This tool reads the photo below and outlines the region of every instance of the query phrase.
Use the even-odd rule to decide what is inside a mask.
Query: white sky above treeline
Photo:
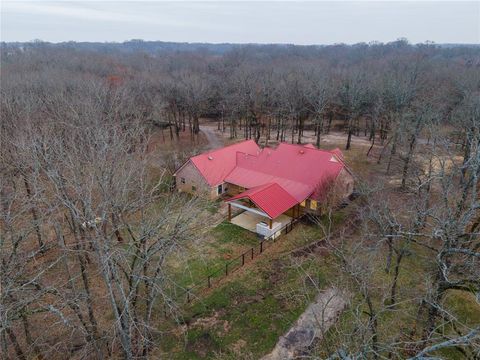
[[[403,37],[414,43],[432,41],[436,43],[459,43],[480,44],[480,1],[463,2],[457,1],[327,1],[318,2],[228,1],[217,2],[151,1],[16,1],[1,0],[1,41],[29,41],[35,39],[54,42],[71,41],[111,41],[120,42],[132,39],[155,40],[181,42],[200,42],[324,44],[368,42],[372,41],[389,42]]]

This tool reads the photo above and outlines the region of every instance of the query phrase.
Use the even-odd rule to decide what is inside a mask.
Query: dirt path
[[[202,131],[206,138],[208,142],[208,144],[206,148],[210,150],[219,148],[223,146],[223,142],[220,138],[215,132],[215,128],[211,126],[201,125],[200,126],[200,130]]]
[[[313,343],[321,340],[326,332],[337,320],[340,314],[347,305],[348,297],[338,289],[334,288],[329,288],[319,293],[314,303],[310,304],[305,311],[285,335],[281,337],[271,353],[262,358],[262,360],[283,360],[294,359],[307,354]]]

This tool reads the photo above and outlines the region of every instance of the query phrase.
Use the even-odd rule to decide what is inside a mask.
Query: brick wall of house
[[[338,188],[340,192],[341,201],[347,198],[352,194],[354,186],[354,180],[352,175],[344,168],[343,168],[339,174],[337,178]]]
[[[206,198],[214,199],[218,196],[216,187],[211,188],[205,179],[190,160],[187,164],[176,173],[176,187],[178,191],[185,192],[198,195],[208,197]],[[182,180],[182,179],[184,179],[184,184]]]

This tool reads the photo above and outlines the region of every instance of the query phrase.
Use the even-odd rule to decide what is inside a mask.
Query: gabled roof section
[[[344,157],[343,152],[338,148],[336,148],[330,151],[330,152],[336,156],[339,160],[344,161]]]
[[[235,168],[236,164],[237,152],[248,154],[257,155],[260,151],[260,149],[253,139],[241,142],[195,156],[189,159],[195,166],[211,187],[222,183],[227,175]]]
[[[289,194],[283,187],[276,183],[268,183],[250,189],[227,200],[227,202],[235,200],[248,198],[259,208],[265,212],[272,220],[294,206],[298,203],[296,199]]]

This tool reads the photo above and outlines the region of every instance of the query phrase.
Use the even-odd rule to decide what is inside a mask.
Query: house
[[[340,202],[349,196],[353,191],[354,180],[344,161],[342,152],[338,149],[330,151],[318,149],[311,144],[301,145],[281,143],[275,148],[260,148],[253,140],[249,140],[192,157],[175,173],[177,190],[186,192],[205,195],[213,199],[225,194],[229,209],[229,220],[231,220],[231,210],[232,206],[246,211],[260,219],[265,218],[270,229],[275,228],[276,220],[282,217],[296,218],[305,213],[319,213],[322,205],[329,201]]]

